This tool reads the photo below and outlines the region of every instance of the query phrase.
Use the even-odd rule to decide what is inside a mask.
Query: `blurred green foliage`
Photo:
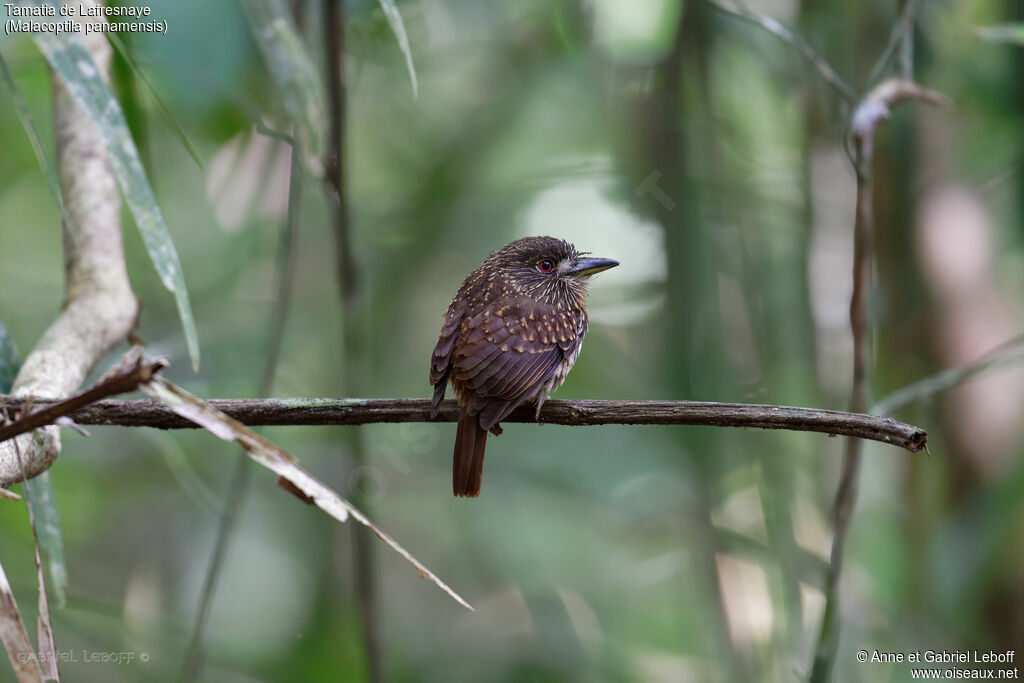
[[[360,384],[374,397],[428,396],[427,363],[443,311],[461,280],[489,251],[525,234],[554,234],[623,264],[594,280],[587,347],[558,397],[730,400],[844,408],[849,390],[848,304],[854,181],[843,147],[846,110],[789,43],[698,1],[399,2],[419,78],[419,97],[412,98],[405,59],[377,2],[346,2],[347,163],[354,244],[364,286],[368,349]],[[806,673],[821,614],[821,582],[842,442],[817,435],[679,427],[511,425],[489,447],[486,484],[479,500],[454,500],[449,486],[453,424],[364,426],[367,466],[353,472],[340,428],[270,428],[264,432],[338,490],[361,485],[375,520],[477,607],[465,612],[387,551],[379,554],[379,606],[388,681],[790,681]],[[900,109],[878,137],[874,397],[982,355],[1024,328],[1024,107],[1021,47],[982,40],[974,28],[1022,21],[1017,2],[920,1],[914,37],[916,79],[953,97],[955,112]],[[238,3],[181,0],[152,7],[169,34],[124,36],[135,59],[204,159],[200,170],[143,87],[131,123],[189,284],[203,358],[200,374],[192,374],[173,301],[163,290],[135,229],[124,230],[129,274],[143,305],[138,331],[153,352],[174,358],[168,376],[202,397],[254,396],[263,365],[288,184],[288,145],[254,129],[288,130],[285,114]],[[867,443],[842,585],[842,634],[835,670],[838,681],[910,680],[909,665],[857,663],[856,651],[1008,649],[1024,643],[1024,442],[1020,372],[1007,367],[895,414],[929,430],[932,458]],[[57,646],[78,658],[61,666],[68,681],[166,680],[179,674],[236,450],[204,434],[96,427],[87,439],[65,429],[63,454],[53,469],[70,577],[67,607],[53,613]],[[282,493],[264,471],[254,478],[214,605],[205,678],[218,681],[361,681],[367,674],[361,622],[352,593],[350,531]],[[0,315],[23,354],[30,350],[63,301],[59,216],[14,107],[0,99]],[[346,374],[327,199],[310,178],[303,196],[296,276],[274,393],[281,396],[335,395]],[[747,3],[797,31],[859,89],[887,43],[899,2],[764,2]],[[23,505],[0,504],[0,558],[28,619],[34,616],[31,538]],[[52,146],[49,75],[29,38],[0,41],[45,144]],[[320,61],[319,2],[299,2],[308,49]],[[87,652],[146,652],[147,663],[83,662]]]

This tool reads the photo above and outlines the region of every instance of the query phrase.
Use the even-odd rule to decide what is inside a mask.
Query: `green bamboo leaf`
[[[26,483],[28,487],[28,498],[37,526],[37,530],[40,546],[47,559],[58,607],[64,607],[69,582],[61,530],[56,503],[55,490],[48,471]],[[0,394],[5,394],[9,392],[20,365],[20,358],[17,348],[1,318],[0,320]]]
[[[23,483],[28,489],[28,499],[35,519],[37,535],[40,547],[48,561],[48,566],[58,609],[65,605],[69,582],[61,529],[57,508],[56,495],[49,469],[40,475]]]
[[[394,34],[405,59],[410,78],[414,98],[418,98],[418,81],[410,46],[403,20],[394,0],[379,0],[380,5]]]
[[[106,32],[107,39],[129,67],[134,75],[146,88],[155,103],[166,123],[177,136],[188,153],[200,169],[204,168],[201,157],[183,128],[157,93],[152,83],[142,70],[119,35],[114,32]]]
[[[199,358],[198,338],[179,259],[163,217],[145,173],[119,103],[113,96],[88,53],[73,34],[54,35],[46,33],[35,33],[33,38],[55,73],[64,83],[72,95],[86,111],[105,141],[116,177],[156,270],[166,288],[174,294],[193,367],[198,370]],[[23,5],[43,7],[43,0],[21,0]]]
[[[62,219],[70,234],[74,235],[74,227],[64,204],[56,169],[45,149],[40,136],[34,125],[30,112],[23,96],[15,81],[6,62],[0,54],[0,75],[11,96],[17,112],[31,144],[39,165],[43,173]]]
[[[1024,45],[1024,22],[1009,23],[987,27],[975,27],[975,35],[982,40],[990,43]]]
[[[281,98],[285,111],[294,126],[294,135],[298,142],[304,165],[315,177],[320,178],[324,172],[322,156],[325,144],[326,118],[322,85],[316,68],[282,0],[247,0],[245,7],[257,44]]]
[[[18,350],[13,339],[10,335],[2,319],[0,319],[0,394],[5,394],[9,392],[19,368],[20,364],[20,359]]]
[[[113,94],[120,104],[130,132],[137,147],[143,167],[150,173],[153,166],[151,156],[151,145],[149,145],[148,120],[144,113],[141,101],[141,90],[138,80],[134,75],[125,58],[116,49],[112,61],[109,82]]]

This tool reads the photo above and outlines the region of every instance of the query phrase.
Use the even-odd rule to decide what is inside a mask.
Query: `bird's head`
[[[574,303],[581,304],[586,292],[587,281],[591,276],[619,265],[614,259],[592,257],[586,252],[577,252],[573,245],[563,240],[547,236],[524,238],[513,242],[492,254],[490,258],[524,294],[543,303],[556,304],[563,300]]]

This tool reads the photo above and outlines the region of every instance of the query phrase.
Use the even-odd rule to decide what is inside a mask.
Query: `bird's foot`
[[[535,420],[538,424],[542,425],[545,423],[540,420],[541,409],[546,398],[547,397],[543,396],[537,401],[537,404],[535,414]]]

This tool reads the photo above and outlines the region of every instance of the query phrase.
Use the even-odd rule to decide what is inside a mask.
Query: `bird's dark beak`
[[[563,274],[578,278],[587,277],[614,267],[619,265],[618,261],[612,259],[602,258],[584,257],[586,258],[578,258],[569,265],[565,270]]]

